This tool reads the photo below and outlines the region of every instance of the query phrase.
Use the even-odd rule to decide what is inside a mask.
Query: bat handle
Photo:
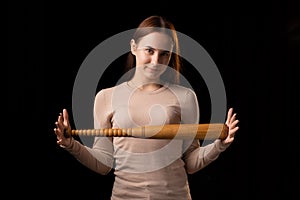
[[[77,135],[84,136],[91,136],[116,137],[125,137],[132,136],[132,128],[125,129],[117,128],[104,128],[100,129],[81,129],[77,130],[67,129],[64,130],[64,136],[67,138]]]

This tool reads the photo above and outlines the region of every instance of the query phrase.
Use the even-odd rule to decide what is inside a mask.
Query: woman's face
[[[131,52],[135,55],[136,59],[136,70],[142,74],[149,79],[155,79],[159,78],[161,74],[165,71],[168,66],[171,57],[172,49],[173,48],[171,38],[166,34],[158,32],[154,32],[147,35],[140,39],[140,40],[136,45],[135,41],[132,41],[131,46]]]

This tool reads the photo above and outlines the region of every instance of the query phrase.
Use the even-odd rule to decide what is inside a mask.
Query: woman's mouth
[[[146,67],[146,70],[153,73],[160,71],[156,68]]]

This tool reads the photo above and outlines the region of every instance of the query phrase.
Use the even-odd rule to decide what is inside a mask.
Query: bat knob
[[[63,131],[64,137],[67,138],[71,137],[71,133],[72,131],[70,127],[69,128],[65,128]]]

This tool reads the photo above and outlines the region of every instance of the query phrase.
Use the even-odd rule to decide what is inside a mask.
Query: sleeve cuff
[[[74,145],[74,140],[72,136],[71,139],[70,144],[66,146],[65,145],[61,145],[59,146],[67,150],[71,150],[72,149]]]
[[[232,143],[225,144],[224,145],[220,139],[216,139],[218,140],[214,140],[216,141],[214,142],[218,151],[221,152],[225,151],[230,145]]]

